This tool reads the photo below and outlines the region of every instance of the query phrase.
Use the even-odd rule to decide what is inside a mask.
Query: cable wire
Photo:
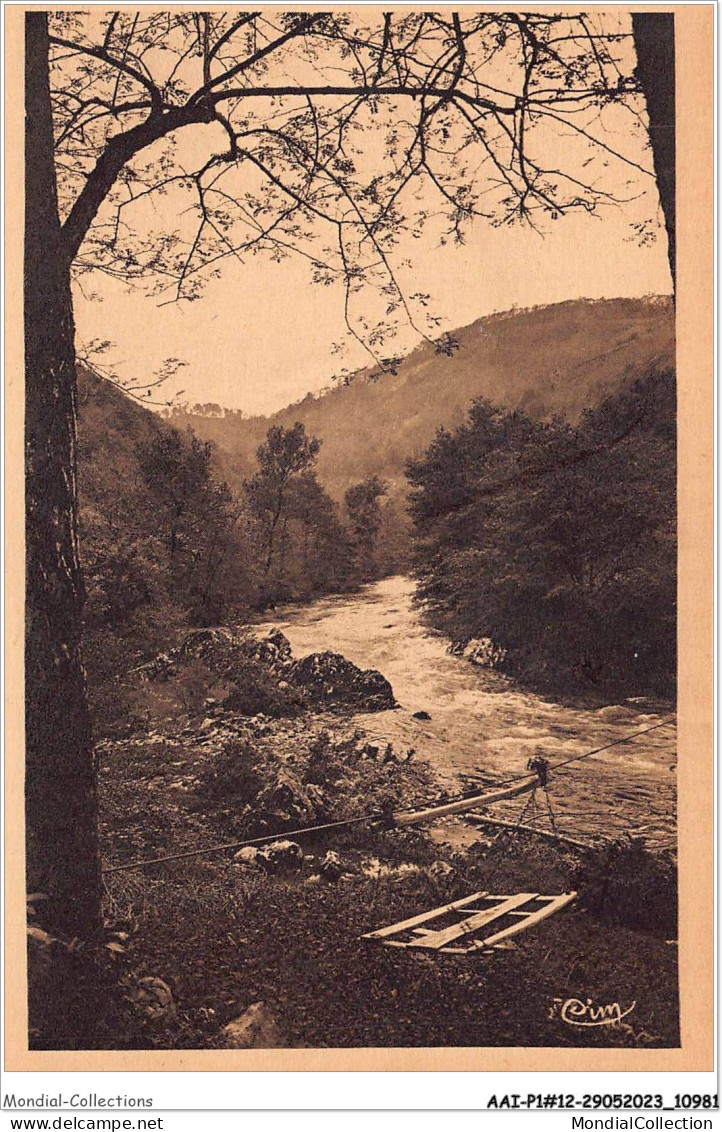
[[[135,861],[102,869],[103,876],[119,872],[149,867],[154,865],[211,854],[228,850],[255,846],[280,839],[293,837],[347,827],[370,821],[382,821],[390,816],[376,811],[353,818],[277,832],[259,837],[236,842],[223,843],[202,849],[191,850],[163,857]],[[592,756],[615,746],[629,741],[675,722],[675,716],[662,722],[611,742],[603,746],[565,760],[549,765],[549,770],[554,770]],[[529,772],[505,781],[488,783],[489,789],[512,785],[529,777]],[[457,801],[462,801],[476,795],[466,793],[456,799],[447,797],[437,799],[440,803]],[[393,811],[398,814],[412,813],[418,809],[418,805]]]

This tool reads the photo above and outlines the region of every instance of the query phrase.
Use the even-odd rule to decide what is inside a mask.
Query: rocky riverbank
[[[141,724],[98,742],[108,945],[113,966],[111,1007],[86,1044],[100,1048],[228,1048],[388,1046],[584,1045],[644,1048],[678,1043],[673,860],[628,839],[587,853],[504,830],[473,831],[473,844],[459,849],[450,826],[435,827],[435,835],[365,822],[299,836],[291,830],[428,804],[452,789],[417,747],[380,739],[359,721],[379,719],[379,711],[359,712],[360,693],[389,696],[384,682],[343,658],[301,665],[282,633],[261,628],[253,635],[227,630],[193,634],[132,680]],[[477,891],[554,893],[573,890],[580,895],[571,907],[520,937],[505,951],[465,958],[392,951],[361,940],[369,931]],[[554,1004],[575,997],[637,1004],[626,1027],[579,1028],[565,1024]],[[273,712],[254,712],[238,695],[244,685],[248,696],[262,694]],[[118,872],[117,866],[162,857],[175,859]],[[314,673],[310,683],[287,679],[294,672]],[[33,1036],[38,1049],[49,1039],[40,1025]],[[260,836],[269,839],[260,848],[237,845]],[[411,704],[397,712],[412,719]]]
[[[558,826],[573,836],[584,837],[592,833],[614,837],[642,831],[658,847],[672,847],[676,840],[676,731],[675,724],[652,730],[630,742],[608,748],[607,744],[666,721],[673,713],[673,705],[641,699],[613,702],[597,698],[556,701],[533,693],[493,669],[483,668],[449,652],[449,642],[424,624],[422,613],[415,605],[413,580],[399,575],[368,586],[360,594],[323,598],[312,605],[279,611],[274,622],[258,626],[263,633],[272,627],[282,630],[296,655],[333,648],[359,667],[379,669],[389,681],[400,709],[355,715],[354,719],[381,743],[390,741],[400,750],[413,745],[451,791],[470,777],[482,783],[504,780],[523,773],[529,758],[541,755],[556,763],[607,746],[594,758],[575,763],[552,780],[551,790]],[[498,816],[514,820],[520,807],[515,803],[500,806]]]
[[[123,723],[107,727],[97,742],[107,941],[93,951],[31,933],[31,1031],[35,1048],[62,1048],[62,1021],[43,1017],[43,983],[67,965],[85,1018],[89,993],[100,1003],[85,1043],[88,1048],[231,1048],[379,1046],[672,1046],[678,1043],[676,948],[676,869],[670,852],[649,852],[642,839],[623,836],[588,850],[498,828],[479,829],[456,818],[412,830],[389,826],[388,813],[438,802],[463,788],[462,769],[438,764],[449,720],[449,680],[434,693],[426,676],[423,698],[352,650],[345,657],[332,634],[319,633],[328,647],[306,653],[285,621],[279,625],[195,631],[123,680]],[[361,940],[367,932],[479,891],[555,893],[577,891],[573,905],[514,940],[507,950],[464,957],[389,950]],[[560,1016],[558,1004],[571,998],[636,1005],[624,1027],[573,1027]],[[530,739],[517,718],[507,747],[506,774],[523,769]],[[492,691],[473,685],[489,720],[521,692],[509,687]],[[493,752],[480,780],[498,780],[500,765]],[[368,594],[358,600],[373,639]],[[466,661],[445,656],[436,676]],[[458,743],[467,742],[462,709]],[[611,759],[601,774],[620,775]],[[616,778],[620,790],[630,792],[631,780]],[[319,825],[332,827],[304,834],[296,830]]]

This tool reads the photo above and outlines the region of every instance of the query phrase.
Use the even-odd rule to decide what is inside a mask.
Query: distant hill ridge
[[[172,423],[180,427],[190,426],[199,436],[218,445],[217,457],[230,481],[238,482],[253,471],[256,449],[272,424],[290,426],[298,420],[323,441],[318,467],[319,479],[339,499],[349,484],[375,473],[388,480],[398,494],[403,490],[405,460],[420,455],[441,426],[452,430],[464,421],[471,401],[480,395],[510,409],[521,408],[534,417],[561,414],[574,421],[585,407],[599,403],[605,396],[648,371],[650,367],[673,368],[675,351],[673,304],[668,297],[599,300],[571,300],[548,306],[503,312],[484,317],[452,333],[459,347],[451,356],[439,355],[430,344],[419,346],[402,361],[397,374],[377,376],[372,368],[319,396],[310,396],[269,416],[240,419],[238,413],[224,417],[190,413],[173,414]]]

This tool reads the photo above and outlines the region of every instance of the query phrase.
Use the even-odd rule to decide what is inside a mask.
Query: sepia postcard
[[[713,1050],[713,5],[462,5],[393,6],[5,5],[6,288],[6,1070],[710,1070]]]

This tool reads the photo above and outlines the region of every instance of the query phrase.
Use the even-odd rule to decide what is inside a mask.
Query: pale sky
[[[200,301],[159,307],[157,301],[103,277],[92,282],[103,301],[88,301],[76,294],[76,324],[80,341],[106,337],[116,344],[108,356],[123,379],[147,379],[171,355],[188,363],[165,388],[169,395],[184,388],[183,400],[217,403],[252,414],[272,412],[326,386],[340,366],[330,349],[343,336],[342,290],[311,285],[307,263],[301,259],[275,264],[257,258],[245,266],[229,259],[220,280],[210,281]],[[650,247],[638,248],[631,230],[629,208],[604,212],[603,219],[578,215],[560,219],[544,237],[523,228],[492,229],[480,222],[466,246],[440,248],[431,240],[416,245],[414,289],[431,292],[434,310],[444,317],[447,330],[462,326],[492,312],[583,297],[592,298],[671,293],[664,230]],[[404,352],[415,344],[414,334],[399,342]],[[364,366],[367,360],[359,349],[350,363]]]

